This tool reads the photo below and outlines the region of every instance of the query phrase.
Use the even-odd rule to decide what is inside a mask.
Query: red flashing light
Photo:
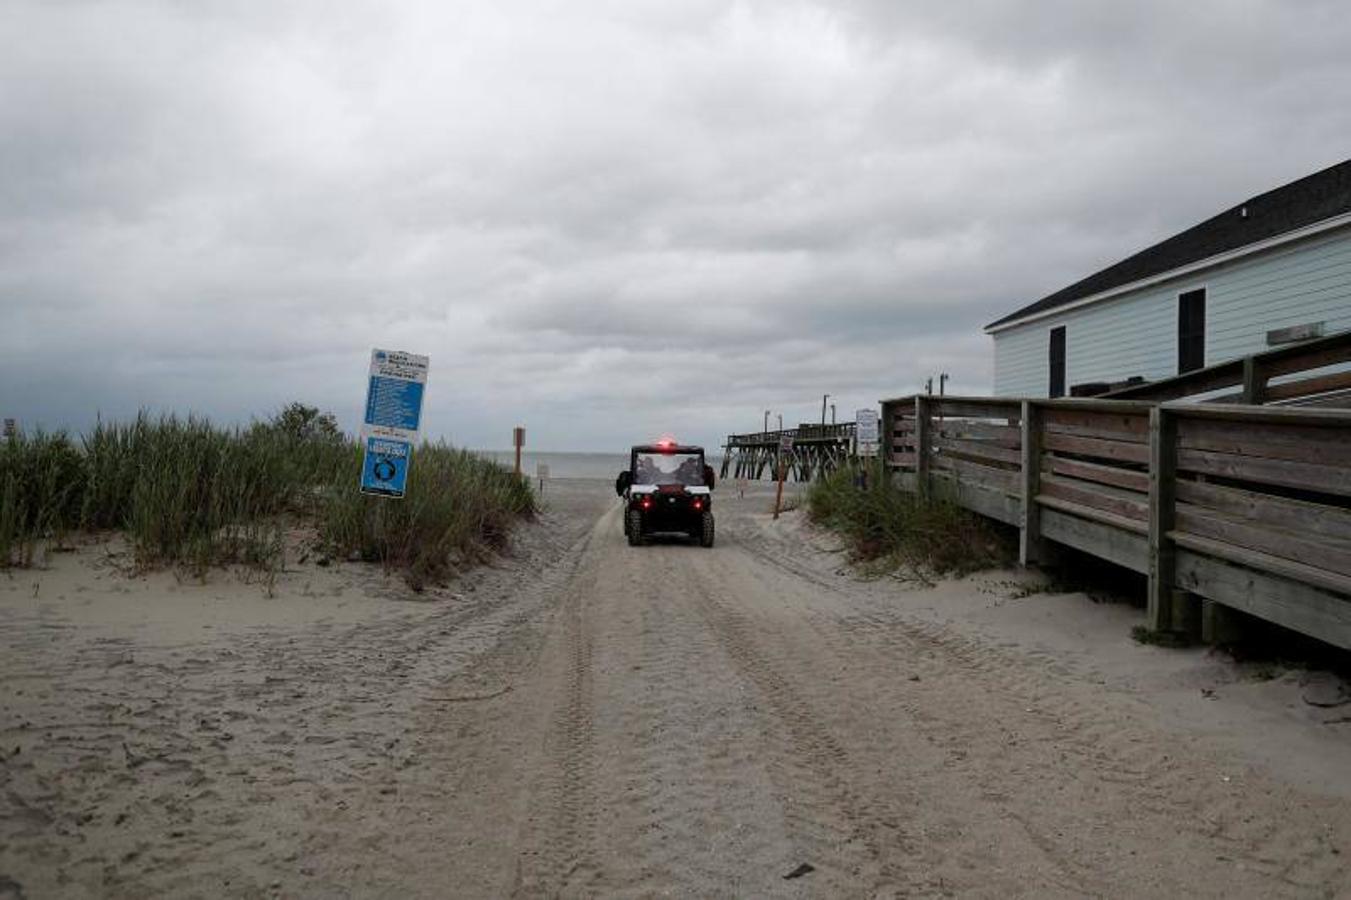
[[[662,438],[655,443],[657,447],[664,452],[671,452],[677,444],[672,438]]]
[[[692,508],[696,511],[702,510],[702,501],[698,499],[692,500]]]

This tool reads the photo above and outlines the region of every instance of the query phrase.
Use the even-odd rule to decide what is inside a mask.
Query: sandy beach
[[[597,895],[1345,896],[1351,884],[1351,708],[1345,686],[1328,674],[1237,663],[1219,652],[1142,647],[1129,638],[1141,610],[1048,591],[1038,573],[989,572],[931,585],[858,577],[830,535],[810,527],[798,511],[772,522],[763,485],[743,499],[720,489],[718,547],[625,545],[613,491],[602,481],[552,481],[540,521],[520,529],[508,555],[421,595],[372,566],[294,554],[275,581],[218,569],[202,582],[167,571],[135,574],[117,541],[91,541],[38,567],[0,575],[0,897],[393,897]]]

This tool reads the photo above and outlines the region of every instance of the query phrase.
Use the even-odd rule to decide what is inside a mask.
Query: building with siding
[[[994,339],[996,395],[1037,397],[1064,396],[1075,387],[1119,383],[1135,378],[1152,381],[1270,349],[1286,341],[1351,330],[1351,164],[1349,160],[1243,202],[1195,226],[997,320],[985,328]]]

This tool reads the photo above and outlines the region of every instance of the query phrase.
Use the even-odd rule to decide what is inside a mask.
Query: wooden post
[[[1225,645],[1235,643],[1243,638],[1243,619],[1236,611],[1210,600],[1203,600],[1201,604],[1201,640],[1208,645]]]
[[[1248,356],[1243,359],[1243,379],[1242,402],[1246,404],[1256,405],[1264,402],[1265,383],[1266,379],[1261,376],[1261,370],[1257,360],[1254,356]]]
[[[778,467],[778,477],[775,502],[773,515],[773,519],[778,520],[780,513],[786,470],[786,466],[781,460]]]
[[[513,431],[513,438],[515,453],[515,461],[514,470],[516,475],[520,476],[522,471],[521,464],[522,449],[525,438],[525,428],[517,426]]]
[[[928,401],[925,396],[917,395],[915,399],[915,427],[916,469],[916,491],[922,496],[928,496],[930,485],[930,466],[929,451],[931,423]]]
[[[1176,481],[1176,413],[1161,406],[1150,409],[1149,531],[1148,535],[1149,579],[1147,603],[1148,627],[1155,631],[1166,631],[1172,628],[1172,592],[1175,586],[1175,549],[1167,534],[1174,528]]]
[[[888,401],[882,403],[882,408],[879,425],[879,441],[878,454],[883,463],[883,468],[888,469],[892,467],[895,447],[895,418],[893,404]]]
[[[1022,503],[1019,554],[1020,566],[1045,562],[1041,542],[1039,508],[1036,498],[1039,492],[1041,461],[1041,421],[1040,408],[1031,401],[1023,401],[1021,405],[1021,467]]]

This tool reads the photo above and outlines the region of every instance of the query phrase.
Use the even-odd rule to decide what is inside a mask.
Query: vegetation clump
[[[806,500],[810,520],[835,530],[845,538],[855,559],[887,570],[903,569],[922,580],[930,573],[938,575],[959,574],[1012,563],[1015,551],[1009,538],[988,522],[956,505],[938,489],[925,496],[899,489],[876,467],[845,466],[813,485]]]
[[[177,564],[199,575],[212,565],[240,563],[271,569],[282,563],[284,529],[292,524],[315,528],[323,553],[375,561],[404,572],[415,587],[446,577],[457,559],[472,559],[503,544],[514,522],[535,512],[535,500],[526,481],[487,459],[440,444],[425,444],[415,452],[406,500],[390,501],[363,495],[358,490],[361,461],[360,444],[340,432],[332,416],[295,402],[270,419],[245,428],[222,429],[201,418],[139,415],[132,423],[99,423],[77,442],[64,433],[17,434],[0,442],[0,567],[32,565],[37,546],[59,547],[76,531],[116,530],[125,533],[140,565]]]

